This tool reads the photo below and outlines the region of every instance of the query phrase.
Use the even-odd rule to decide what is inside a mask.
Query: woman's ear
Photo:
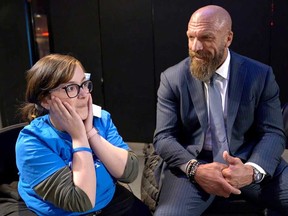
[[[47,110],[50,110],[50,102],[49,104],[50,100],[51,102],[50,97],[48,97],[50,98],[46,97],[41,101],[40,105],[41,103],[41,106]]]

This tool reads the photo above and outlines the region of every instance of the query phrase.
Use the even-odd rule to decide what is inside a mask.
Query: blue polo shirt
[[[16,143],[16,162],[19,172],[19,179],[18,190],[20,195],[28,207],[29,208],[39,215],[82,215],[99,210],[106,206],[111,200],[115,192],[115,180],[106,169],[103,163],[94,155],[94,160],[97,180],[96,197],[96,203],[94,208],[84,213],[74,212],[69,212],[55,206],[51,203],[44,200],[36,194],[33,188],[52,174],[66,166],[71,166],[72,160],[72,141],[70,136],[67,132],[62,132],[53,127],[49,119],[49,115],[45,115],[37,118],[24,128],[20,133]],[[109,142],[114,145],[127,150],[129,149],[128,145],[123,141],[111,119],[110,115],[107,111],[101,110],[101,117],[94,117],[93,122],[94,127],[99,131],[99,134]]]

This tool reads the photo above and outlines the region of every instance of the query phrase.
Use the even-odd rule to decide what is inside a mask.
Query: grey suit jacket
[[[279,88],[277,84],[271,67],[256,61],[230,51],[231,52],[230,75],[228,86],[228,108],[226,125],[230,154],[240,158],[245,162],[249,161],[260,165],[271,177],[282,160],[281,156],[285,148],[286,138],[284,134],[281,110],[281,105],[279,99]],[[154,146],[157,152],[163,159],[169,167],[178,167],[192,159],[197,157],[202,149],[208,122],[206,103],[203,83],[192,76],[189,70],[190,58],[187,58],[176,65],[169,68],[161,74],[161,82],[158,90],[157,113],[157,122],[154,137]]]

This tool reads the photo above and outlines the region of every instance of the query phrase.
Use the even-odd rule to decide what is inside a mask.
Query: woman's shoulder
[[[44,115],[44,116],[37,117],[37,118],[33,120],[20,131],[18,139],[19,138],[21,138],[27,140],[43,140],[47,139],[58,138],[59,134],[57,132],[51,125],[50,120],[48,115]]]
[[[110,120],[111,116],[110,112],[109,112],[106,110],[102,109],[101,112],[101,118],[108,119],[109,118]]]
[[[38,117],[33,120],[27,125],[23,128],[23,131],[29,131],[34,132],[32,131],[39,132],[38,130],[42,130],[44,129],[46,130],[49,124],[49,120],[48,115],[46,115]]]
[[[93,111],[93,114],[94,118],[98,119],[98,121],[105,121],[111,118],[111,114],[107,111],[103,109],[102,108],[102,107],[95,104],[94,103],[92,107]]]

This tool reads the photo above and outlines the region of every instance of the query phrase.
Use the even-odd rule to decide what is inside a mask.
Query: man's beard
[[[220,49],[218,55],[217,53],[213,59],[213,57],[210,53],[201,51],[197,52],[194,52],[189,50],[189,55],[191,59],[190,70],[190,71],[192,75],[193,76],[201,81],[205,82],[209,81],[211,77],[212,77],[216,70],[219,66],[222,60],[224,53],[224,48]],[[196,56],[202,60],[195,59]]]

